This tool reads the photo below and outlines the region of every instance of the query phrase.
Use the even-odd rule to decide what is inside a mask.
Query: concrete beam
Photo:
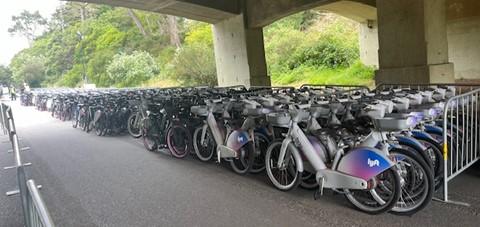
[[[104,4],[148,11],[178,16],[209,23],[217,23],[237,15],[241,12],[241,9],[239,0],[231,0],[227,1],[221,0],[66,0],[69,1],[86,2],[100,4]]]
[[[251,29],[245,27],[244,19],[244,15],[242,14],[213,25],[214,45],[217,73],[218,86],[244,85],[248,87],[253,86],[270,86],[270,78],[267,74],[267,70],[265,56],[264,47],[263,32],[262,28],[257,28]]]
[[[338,2],[354,2],[364,4],[371,6],[376,6],[376,0],[354,0],[350,1],[328,0],[246,0],[246,10],[248,17],[248,26],[252,28],[259,27],[263,27],[272,23],[275,21],[287,16],[306,10],[324,5],[333,3]]]
[[[446,29],[446,7],[445,0],[399,0],[395,1],[377,1],[378,23],[379,51],[379,69],[376,73],[376,82],[404,83],[454,82],[454,76],[453,64],[448,62],[448,47]]]

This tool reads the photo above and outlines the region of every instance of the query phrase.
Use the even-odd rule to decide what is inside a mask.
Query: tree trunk
[[[178,28],[178,24],[175,16],[168,15],[167,18],[168,30],[170,38],[170,43],[178,48],[181,46],[181,42],[180,40]]]
[[[133,11],[132,9],[127,9],[128,15],[132,18],[140,32],[141,32],[143,36],[147,36],[147,34],[141,22],[134,12]]]

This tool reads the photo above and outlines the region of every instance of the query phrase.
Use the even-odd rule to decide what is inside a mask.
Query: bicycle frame
[[[285,139],[283,140],[277,164],[277,168],[282,168],[284,161],[288,161],[289,156],[286,151],[293,151],[292,155],[296,156],[295,160],[301,160],[299,152],[295,147],[299,147],[316,172],[316,179],[321,188],[334,188],[357,189],[367,189],[368,185],[366,181],[379,174],[395,165],[391,160],[389,160],[383,152],[377,149],[364,147],[357,148],[345,155],[342,147],[337,151],[334,158],[332,169],[327,168],[327,167],[301,128],[298,126],[297,121],[292,119],[290,123],[290,127]],[[297,171],[303,172],[303,164],[297,163]],[[294,149],[287,149],[289,147]]]
[[[228,126],[224,129],[219,126],[213,113],[210,109],[205,123],[202,127],[201,142],[203,144],[205,140],[206,134],[207,129],[210,128],[212,135],[217,146],[217,161],[220,162],[221,158],[236,158],[239,156],[238,151],[246,144],[253,140],[253,128],[250,133],[248,133],[241,129],[233,130]]]

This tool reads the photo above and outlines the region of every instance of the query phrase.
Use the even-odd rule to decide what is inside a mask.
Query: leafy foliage
[[[47,24],[47,20],[41,16],[37,10],[33,13],[28,11],[24,10],[17,16],[12,16],[12,20],[14,23],[14,25],[8,29],[8,32],[12,34],[18,34],[27,38],[30,43],[38,36],[40,31],[43,26]]]
[[[144,51],[140,52],[136,51],[129,55],[122,53],[114,56],[112,62],[108,65],[107,69],[107,73],[111,80],[114,85],[120,87],[133,86],[137,86],[150,79],[159,73],[159,69],[155,61],[152,56],[148,53]]]
[[[181,84],[188,85],[215,85],[217,84],[215,60],[213,49],[212,33],[210,25],[202,23],[194,23],[191,27],[185,38],[185,42],[183,47],[179,49],[173,60],[171,69],[170,76],[178,80]]]
[[[3,65],[0,65],[0,85],[7,86],[11,83],[12,78],[12,74],[11,70],[7,67]]]
[[[210,85],[217,84],[212,32],[211,25],[159,14],[100,5],[68,2],[58,8],[48,23],[37,13],[23,12],[13,20],[12,32],[19,34],[29,28],[26,24],[36,23],[37,26],[47,26],[46,32],[40,36],[36,35],[30,47],[17,54],[9,66],[11,74],[0,67],[0,82],[28,83],[32,86],[63,86],[74,87],[83,85],[84,75],[89,83],[95,83],[98,87],[123,86],[129,87],[133,86]],[[307,81],[324,82],[336,78],[340,81],[350,82],[367,83],[372,79],[373,69],[363,66],[359,61],[358,37],[356,24],[340,17],[314,10],[308,10],[283,19],[265,28],[264,32],[265,48],[268,71],[274,84],[294,84]]]

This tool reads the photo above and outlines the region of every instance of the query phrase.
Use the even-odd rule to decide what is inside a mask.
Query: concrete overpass
[[[337,0],[75,0],[79,1],[114,5],[180,16],[213,24],[215,54],[219,85],[243,84],[248,85],[270,85],[270,79],[267,72],[264,49],[263,27],[289,15],[317,7],[336,13],[360,22],[360,56],[365,64],[377,66],[376,77],[377,82],[425,83],[430,82],[452,82],[456,79],[480,79],[480,22],[480,1],[472,0],[355,0],[348,1]]]

